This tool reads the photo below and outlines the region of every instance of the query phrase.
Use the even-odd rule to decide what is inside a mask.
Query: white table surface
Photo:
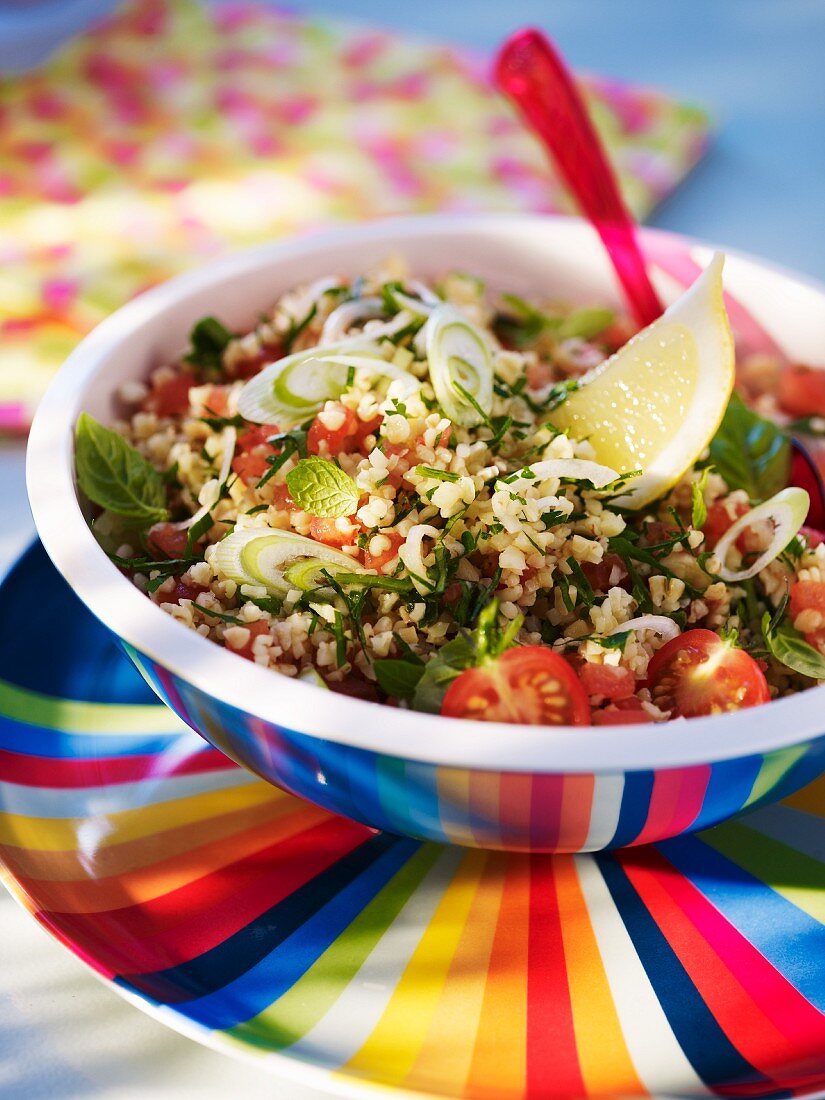
[[[506,6],[494,0],[439,0],[438,4],[388,5],[382,0],[292,0],[292,7],[363,19],[488,49],[518,25],[532,23],[545,27],[579,67],[662,86],[711,104],[720,118],[721,130],[709,158],[655,216],[652,222],[752,251],[825,279],[825,203],[821,200],[825,166],[825,68],[820,60],[825,41],[825,5],[819,0],[674,0],[662,5],[649,0],[522,0]],[[232,1061],[176,1035],[116,997],[0,891],[0,1094],[5,1100],[80,1099],[111,1100],[148,1094],[161,1100],[196,1095],[202,1100],[273,1097],[304,1100],[321,1095],[264,1074],[252,1065]],[[109,0],[0,0],[0,68],[19,65],[108,6]],[[9,564],[34,534],[23,490],[23,445],[0,443],[0,571]]]

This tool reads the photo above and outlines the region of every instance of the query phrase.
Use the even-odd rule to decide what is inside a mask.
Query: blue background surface
[[[352,18],[491,51],[509,32],[527,23],[540,26],[556,39],[570,61],[577,67],[661,87],[709,106],[716,114],[719,132],[707,158],[652,219],[653,224],[705,237],[716,242],[758,254],[825,280],[825,0],[521,0],[507,4],[497,0],[441,0],[403,4],[371,0],[291,0],[292,9]],[[62,35],[82,27],[90,17],[112,6],[111,0],[0,0],[0,68],[24,63]]]

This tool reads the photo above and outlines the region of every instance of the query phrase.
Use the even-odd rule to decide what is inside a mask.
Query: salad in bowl
[[[283,292],[249,332],[232,332],[214,315],[198,320],[185,353],[119,390],[123,416],[107,428],[85,414],[77,425],[78,484],[96,507],[91,526],[112,560],[149,599],[182,624],[256,664],[346,695],[451,717],[558,726],[663,722],[748,708],[800,690],[825,676],[825,544],[805,523],[810,501],[805,489],[790,485],[790,442],[782,430],[749,409],[733,392],[734,350],[722,296],[722,259],[719,255],[659,322],[635,335],[627,319],[599,303],[579,307],[491,291],[475,274],[454,272],[423,282],[398,258],[353,278],[333,274]]]
[[[650,841],[708,825],[802,786],[825,767],[825,724],[821,717],[825,568],[812,489],[792,473],[793,438],[823,426],[815,401],[801,413],[782,388],[804,376],[822,344],[823,291],[739,255],[724,260],[724,287],[735,299],[736,350],[723,298],[723,260],[705,245],[647,231],[643,240],[658,256],[668,311],[638,334],[622,314],[614,278],[593,230],[577,219],[447,215],[364,225],[266,246],[214,263],[149,292],[112,316],[70,356],[39,408],[29,445],[28,484],[37,529],[52,560],[169,706],[210,742],[259,775],[328,809],[391,832],[480,847],[554,851],[592,850]],[[756,318],[769,318],[772,334],[759,343]]]

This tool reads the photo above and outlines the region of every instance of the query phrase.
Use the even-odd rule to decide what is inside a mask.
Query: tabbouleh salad
[[[807,495],[790,483],[792,442],[773,399],[807,369],[751,359],[738,366],[750,404],[733,393],[711,442],[663,495],[640,505],[633,491],[645,471],[610,468],[585,433],[570,431],[562,412],[603,361],[634,336],[627,320],[602,307],[579,308],[492,293],[474,276],[456,272],[425,286],[395,260],[356,281],[331,277],[284,294],[251,332],[235,334],[212,316],[197,323],[184,356],[121,388],[122,418],[108,428],[83,413],[77,425],[77,472],[98,541],[123,573],[160,608],[188,628],[261,666],[360,698],[452,716],[547,725],[657,722],[747,707],[812,686],[825,676],[825,542],[806,522]],[[817,381],[785,404],[809,432],[822,431],[825,393]]]

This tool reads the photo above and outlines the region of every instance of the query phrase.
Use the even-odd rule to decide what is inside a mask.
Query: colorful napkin
[[[193,0],[127,0],[114,16],[65,47],[37,72],[0,81],[0,430],[25,430],[39,395],[65,356],[87,331],[131,296],[170,275],[233,248],[337,221],[414,211],[457,210],[550,211],[572,207],[533,140],[525,134],[508,107],[487,85],[487,61],[445,46],[366,28],[307,18],[247,1],[205,7]],[[703,111],[652,92],[589,76],[583,81],[594,117],[618,167],[626,198],[636,214],[643,217],[698,159],[706,144],[709,123]]]

